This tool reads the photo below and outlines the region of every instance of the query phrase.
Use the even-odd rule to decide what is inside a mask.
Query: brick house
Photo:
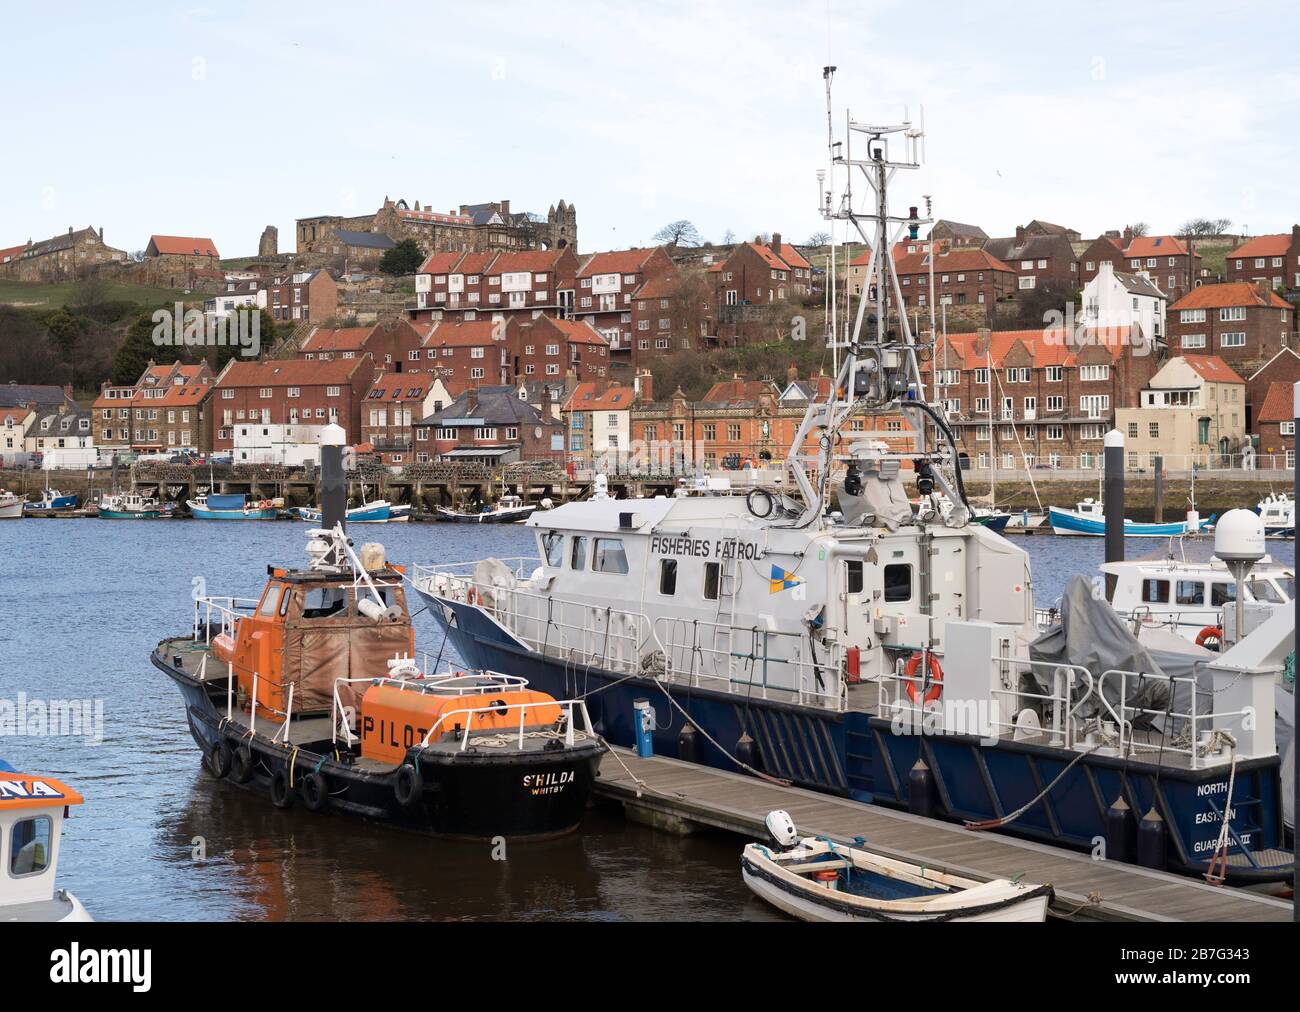
[[[266,287],[264,305],[275,321],[325,321],[335,317],[338,309],[338,286],[327,270],[319,269],[276,278]]]
[[[206,360],[194,365],[150,363],[133,386],[119,386],[105,382],[90,411],[95,442],[102,456],[131,452],[157,453],[166,450],[208,452],[211,448],[205,414],[215,379]]]
[[[1079,283],[1085,286],[1094,280],[1103,263],[1109,263],[1114,272],[1126,272],[1128,266],[1124,255],[1125,243],[1120,234],[1112,231],[1104,234],[1093,240],[1077,257],[1079,268]],[[1131,241],[1131,228],[1127,237]]]
[[[1281,288],[1292,289],[1300,288],[1300,225],[1293,225],[1290,233],[1274,234],[1255,237],[1228,253],[1226,261],[1226,277],[1229,282],[1265,283],[1274,290]]]
[[[981,227],[940,218],[932,226],[929,237],[931,241],[953,247],[966,247],[981,248],[990,238]]]
[[[1169,309],[1169,345],[1171,353],[1188,352],[1193,354],[1212,353],[1220,356],[1231,365],[1249,370],[1266,361],[1293,341],[1295,323],[1293,306],[1273,292],[1267,283],[1232,282],[1198,287],[1179,299]]]
[[[385,465],[403,465],[414,461],[414,439],[413,424],[434,413],[448,402],[445,387],[432,372],[390,373],[377,374],[371,384],[361,408],[361,442],[370,444]]]
[[[511,351],[519,326],[514,320],[495,322],[489,319],[478,319],[467,322],[445,321],[428,325],[418,351],[421,358],[420,371],[430,371],[450,387],[460,390],[471,387],[493,386],[511,382]],[[408,371],[414,370],[417,366],[413,360]]]
[[[1017,273],[1016,288],[1022,291],[1050,284],[1062,289],[1073,289],[1079,287],[1078,260],[1071,242],[1064,233],[1034,234],[1027,231],[1027,226],[1018,226],[1014,237],[989,239],[983,247],[983,251],[1012,268]]]
[[[495,320],[514,318],[523,321],[545,315],[563,319],[572,314],[575,296],[575,278],[580,262],[571,247],[559,250],[468,253],[434,253],[426,260],[416,278],[416,303],[410,310],[413,319],[433,322],[455,318],[471,322],[484,314]]]
[[[217,377],[207,420],[212,429],[211,445],[214,453],[233,449],[233,427],[242,422],[266,425],[304,427],[335,423],[343,427],[350,442],[358,442],[361,430],[361,406],[375,373],[373,361],[368,355],[356,358],[315,361],[296,359],[257,361],[230,360]]]
[[[564,423],[558,419],[546,418],[531,405],[520,399],[515,387],[508,385],[471,387],[464,391],[448,406],[413,424],[416,463],[450,461],[471,462],[494,466],[522,461],[548,461],[562,464],[564,456]]]
[[[581,382],[606,380],[610,373],[610,350],[606,339],[586,322],[540,317],[511,329],[507,339],[509,351],[509,381],[557,380],[571,373]]]
[[[1295,468],[1295,409],[1292,383],[1272,382],[1257,410],[1252,432],[1257,441],[1257,464],[1262,469],[1282,468]]]
[[[1103,437],[1117,408],[1137,405],[1138,392],[1158,367],[1154,354],[1135,354],[1129,342],[1135,337],[1127,328],[1085,332],[1078,336],[1035,330],[951,334],[937,344],[933,361],[922,368],[935,399],[944,402],[962,451],[981,469],[996,460],[1000,468],[1063,464],[1076,457],[1083,467],[1100,466]]]
[[[1124,252],[1128,271],[1145,271],[1171,300],[1176,300],[1196,288],[1200,279],[1201,257],[1187,241],[1174,236],[1137,236],[1132,238]]]
[[[984,249],[941,249],[934,259],[935,293],[929,294],[930,263],[928,250],[923,245],[914,252],[895,253],[895,268],[898,274],[904,307],[925,310],[930,304],[964,306],[984,306],[985,319],[992,320],[994,303],[1013,297],[1017,289],[1017,272]]]
[[[336,328],[316,327],[311,330],[298,350],[297,358],[308,361],[350,360],[370,355],[377,369],[395,372],[420,371],[426,359],[422,351],[428,332],[403,319],[389,323],[379,323],[368,326]]]
[[[1253,433],[1256,428],[1256,415],[1267,395],[1272,383],[1283,383],[1289,386],[1300,380],[1300,355],[1290,346],[1281,350],[1247,377],[1247,425]]]
[[[635,292],[653,276],[674,274],[678,269],[662,246],[646,249],[631,249],[591,254],[581,261],[576,276],[574,319],[588,324],[605,338],[611,353],[629,353],[633,345],[632,303]]]

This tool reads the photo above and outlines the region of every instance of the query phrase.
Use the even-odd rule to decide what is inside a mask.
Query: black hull
[[[320,812],[333,811],[401,829],[443,837],[474,840],[538,840],[568,834],[580,825],[605,746],[595,741],[565,749],[524,754],[438,753],[409,749],[406,761],[418,769],[424,788],[414,801],[404,806],[398,799],[398,771],[380,772],[363,769],[334,754],[330,741],[284,746],[259,733],[249,739],[247,727],[225,720],[223,691],[220,710],[206,687],[155,653],[152,662],[177,683],[185,700],[189,730],[204,754],[223,740],[232,752],[245,746],[251,749],[253,774],[244,784],[227,775],[228,782],[259,794],[271,804],[271,787],[276,774],[283,772],[291,785],[291,807],[305,807],[302,783],[309,773],[318,772],[325,780],[327,800]]]

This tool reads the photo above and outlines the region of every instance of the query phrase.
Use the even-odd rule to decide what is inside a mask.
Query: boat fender
[[[270,795],[272,803],[276,808],[285,809],[292,807],[295,799],[293,789],[290,785],[287,770],[276,770],[272,776],[270,784]]]
[[[928,665],[931,685],[924,695],[923,702],[928,703],[935,701],[940,697],[942,691],[943,673],[940,663],[936,654],[931,651],[928,655]],[[904,673],[907,678],[912,679],[920,667],[922,660],[922,653],[918,651],[911,656],[906,666]],[[921,694],[916,681],[908,681],[906,690],[909,697],[915,705],[921,701]]]
[[[327,806],[329,799],[328,787],[324,776],[318,772],[310,772],[302,778],[300,788],[305,806],[309,811],[318,812]]]
[[[230,773],[232,762],[232,754],[228,744],[224,741],[218,741],[209,748],[206,754],[206,767],[211,775],[218,780],[224,778]]]
[[[1215,626],[1206,626],[1198,634],[1195,641],[1196,645],[1204,647],[1207,649],[1216,651],[1220,649],[1223,641],[1223,632],[1222,628]]]
[[[736,760],[746,766],[756,766],[757,759],[754,739],[745,730],[741,735],[737,742],[734,752]]]
[[[1142,819],[1137,830],[1137,862],[1140,866],[1161,871],[1167,868],[1167,834],[1164,820],[1153,806]]]
[[[410,807],[421,799],[423,792],[423,779],[421,774],[415,766],[409,763],[405,763],[398,769],[394,785],[395,798],[402,807]]]
[[[251,749],[245,744],[233,752],[231,764],[230,776],[236,783],[241,784],[246,783],[253,777],[254,765]]]
[[[698,746],[698,736],[693,725],[688,720],[683,726],[678,739],[678,759],[684,762],[699,763]]]

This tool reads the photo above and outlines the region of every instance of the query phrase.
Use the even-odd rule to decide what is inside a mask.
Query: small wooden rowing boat
[[[841,846],[823,838],[797,838],[787,813],[777,811],[767,817],[775,839],[791,841],[773,848],[755,842],[744,847],[741,873],[746,884],[756,895],[792,916],[808,921],[961,921],[1044,922],[1052,891],[1051,885],[1037,885],[1005,879],[981,882],[851,847]]]

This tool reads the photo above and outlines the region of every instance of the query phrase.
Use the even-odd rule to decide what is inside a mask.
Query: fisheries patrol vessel
[[[463,659],[472,667],[513,672],[553,695],[587,700],[598,734],[629,747],[645,729],[658,753],[1082,849],[1106,836],[1116,857],[1130,853],[1141,828],[1148,863],[1191,873],[1265,882],[1289,877],[1273,720],[1273,692],[1295,631],[1272,621],[1200,667],[1161,667],[1138,649],[1120,616],[1074,614],[1058,622],[1054,633],[1082,654],[1090,619],[1106,627],[1108,651],[1070,658],[1041,638],[1027,554],[974,521],[943,405],[928,396],[924,363],[933,360],[933,337],[913,334],[889,251],[904,234],[914,241],[929,217],[890,215],[885,191],[896,172],[918,168],[921,132],[913,124],[875,125],[849,120],[849,139],[865,137],[865,157],[854,158],[849,144],[832,144],[830,170],[867,180],[870,209],[821,190],[824,215],[851,223],[871,251],[850,336],[830,340],[845,356],[826,399],[810,405],[786,458],[791,482],[738,494],[678,494],[671,498],[576,501],[530,517],[537,557],[415,567],[413,584]],[[910,424],[911,448],[892,450],[879,433],[851,428],[850,420],[901,416]],[[923,498],[941,491],[954,507],[914,515],[903,485],[906,475]],[[1257,725],[1242,726],[1247,711],[1262,715]]]

